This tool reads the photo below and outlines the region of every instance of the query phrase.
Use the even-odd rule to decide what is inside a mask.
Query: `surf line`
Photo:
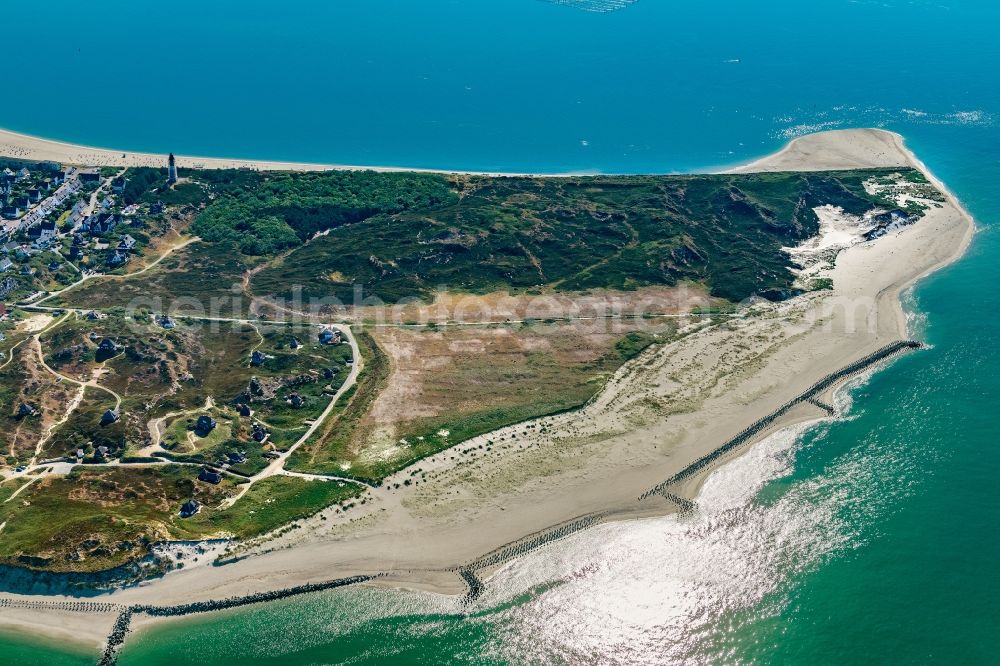
[[[830,414],[833,409],[815,398],[844,379],[856,375],[878,363],[902,352],[922,348],[924,343],[911,340],[901,340],[884,346],[864,357],[822,378],[805,391],[754,423],[717,448],[693,462],[674,475],[640,495],[639,502],[658,495],[677,505],[683,514],[692,512],[697,508],[694,502],[670,492],[668,488],[679,481],[691,476],[722,456],[752,442],[757,435],[796,405],[807,401]],[[478,574],[482,569],[499,566],[550,543],[587,529],[615,516],[610,512],[597,512],[583,515],[569,521],[506,544],[471,562],[453,569],[467,585],[466,604],[473,601],[485,591],[485,583]]]
[[[808,402],[832,414],[832,408],[816,399],[818,395],[845,378],[855,375],[884,360],[903,351],[921,348],[924,344],[911,340],[903,340],[885,346],[859,360],[824,377],[804,392],[784,404],[771,413],[755,422],[719,447],[698,459],[671,477],[640,495],[639,501],[655,495],[665,495],[668,487],[692,475],[720,457],[752,441],[754,437],[798,404]]]

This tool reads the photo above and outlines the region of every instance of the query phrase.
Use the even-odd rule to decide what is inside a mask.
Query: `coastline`
[[[168,154],[118,150],[70,143],[16,132],[0,128],[0,156],[33,161],[52,161],[74,166],[95,167],[166,167]],[[449,170],[413,167],[351,165],[217,157],[186,156],[177,154],[175,158],[179,168],[212,169],[245,169],[261,171],[370,171],[391,173],[402,172],[438,174],[531,177],[585,175],[576,172],[566,173],[534,173]]]
[[[899,294],[930,273],[959,259],[968,246],[975,229],[973,220],[957,200],[904,145],[900,135],[874,130],[848,130],[796,138],[776,154],[729,171],[817,170],[871,166],[863,161],[918,168],[945,194],[955,218],[943,215],[919,223],[879,242],[846,250],[838,261],[838,275],[848,283],[844,297],[869,298],[877,320],[874,334],[854,336],[837,332],[803,331],[790,350],[776,351],[761,371],[711,398],[711,405],[684,421],[683,436],[675,440],[667,456],[644,449],[635,441],[643,436],[670,434],[649,426],[636,433],[619,433],[599,442],[613,442],[626,452],[587,459],[585,468],[570,469],[568,474],[552,473],[555,488],[547,492],[536,483],[526,482],[516,489],[527,497],[518,498],[503,494],[488,499],[478,510],[462,510],[455,525],[439,516],[411,511],[402,498],[381,494],[381,511],[406,515],[383,519],[376,511],[338,529],[324,539],[303,543],[290,540],[270,550],[225,567],[203,567],[181,572],[139,587],[100,597],[116,603],[156,603],[221,597],[254,585],[256,590],[275,589],[313,580],[385,570],[396,571],[375,584],[448,593],[461,588],[461,581],[446,569],[478,556],[496,547],[548,526],[590,509],[610,512],[609,521],[669,513],[677,509],[665,501],[639,506],[634,497],[771,410],[787,393],[869,352],[887,340],[906,338],[906,320]],[[51,612],[4,612],[0,613],[0,625],[15,625],[21,630],[45,630],[53,625]],[[60,615],[81,618],[72,634],[100,643],[108,633],[91,616],[59,610]],[[686,497],[695,497],[708,475],[733,458],[724,456],[685,480],[681,487]],[[821,418],[807,409],[784,415],[754,441],[792,426]],[[627,386],[627,367],[595,402],[598,408],[615,406],[615,391]],[[470,535],[474,523],[492,517],[496,528],[489,534]],[[887,260],[892,262],[888,283],[873,281]],[[689,351],[697,352],[713,346],[693,340]],[[422,463],[421,467],[447,466],[441,459]],[[558,419],[541,419],[555,428],[564,423]],[[373,536],[363,534],[371,522],[377,528]],[[487,456],[481,468],[496,472]],[[501,515],[512,510],[524,521]],[[523,426],[514,426],[504,431],[523,433]],[[598,478],[604,486],[586,490]],[[843,382],[828,391],[838,391]]]

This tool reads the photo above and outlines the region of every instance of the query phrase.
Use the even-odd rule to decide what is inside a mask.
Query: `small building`
[[[297,393],[294,393],[289,396],[288,401],[293,408],[298,409],[305,405],[305,399]]]
[[[117,248],[118,251],[123,252],[127,252],[132,251],[135,247],[137,243],[136,239],[130,235],[126,234],[120,238]]]
[[[254,424],[251,430],[251,435],[254,440],[258,442],[263,442],[267,438],[268,434],[265,428],[259,423],[254,423]]]
[[[52,261],[47,265],[47,269],[51,272],[54,272],[59,270],[62,264],[56,261]]]
[[[96,452],[96,456],[99,458],[105,459],[109,456],[110,450],[107,446],[102,445],[97,447]]]
[[[174,329],[176,326],[175,322],[168,316],[165,315],[159,319],[159,324],[164,329],[170,330]]]
[[[302,345],[299,339],[293,336],[289,344],[290,348],[294,350],[299,349]]]
[[[75,453],[75,457],[79,460],[85,457],[85,452],[83,448],[78,448]]]
[[[213,430],[214,430],[217,424],[214,418],[208,415],[200,415],[196,423],[195,431],[199,436],[204,437],[208,435]]]
[[[35,269],[29,265],[23,265],[19,273],[24,276],[31,276],[35,274]]]
[[[266,357],[264,354],[258,351],[253,351],[251,355],[250,366],[253,367],[258,367],[264,364]]]
[[[79,172],[78,177],[81,183],[99,183],[101,178],[99,172],[95,170],[88,170]]]
[[[228,452],[227,455],[227,460],[230,465],[240,464],[246,461],[247,457],[245,453],[241,452]]]
[[[0,259],[0,273],[4,273],[10,270],[14,265],[12,261],[8,258]]]
[[[19,406],[17,414],[18,418],[24,418],[34,416],[38,413],[35,407],[27,403],[23,403]]]
[[[127,182],[123,176],[117,176],[112,181],[112,188],[114,192],[119,194],[123,193]]]
[[[0,282],[0,299],[5,298],[11,294],[18,286],[17,280],[12,277],[8,277],[1,281]]]
[[[54,239],[57,235],[56,221],[45,221],[40,224],[33,227],[28,231],[29,238],[36,239],[40,242]]]
[[[16,180],[20,182],[30,177],[31,173],[26,167],[18,171],[16,175]]]
[[[43,197],[43,194],[41,190],[36,188],[28,190],[27,194],[28,198],[31,203],[37,203],[41,201]]]
[[[182,505],[179,514],[181,518],[188,518],[196,514],[200,511],[201,507],[200,503],[193,499],[190,499]]]
[[[222,475],[208,468],[202,468],[198,478],[200,480],[208,483],[217,484],[221,483],[222,479]]]
[[[93,235],[102,235],[112,232],[121,220],[115,213],[102,213],[87,217],[81,224],[81,229]]]
[[[101,340],[98,346],[99,351],[109,353],[116,353],[119,348],[117,344],[110,338],[105,338]],[[97,313],[92,311],[96,318]],[[90,313],[87,314],[88,318],[90,318]]]
[[[101,421],[101,425],[104,426],[112,424],[116,422],[120,419],[120,415],[117,409],[108,409],[103,415]]]
[[[109,258],[107,264],[112,267],[118,267],[127,264],[130,260],[129,254],[120,252],[116,250]]]
[[[322,373],[324,378],[328,380],[333,378],[336,374],[336,370],[332,368],[328,367],[323,369]]]
[[[326,345],[335,344],[339,344],[341,340],[339,331],[338,333],[330,329],[323,329],[319,335],[319,342]]]
[[[252,415],[252,411],[249,405],[245,403],[240,403],[238,407],[238,412],[241,417],[249,417]]]

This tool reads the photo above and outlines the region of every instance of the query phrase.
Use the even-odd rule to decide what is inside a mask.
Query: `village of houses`
[[[142,225],[141,214],[156,215],[163,212],[163,204],[124,205],[122,199],[127,180],[120,172],[107,174],[98,169],[64,168],[54,163],[40,163],[15,169],[8,166],[0,171],[0,302],[17,300],[30,301],[41,296],[44,291],[67,286],[88,274],[114,270],[127,264],[139,249],[139,241],[128,231]]]
[[[171,420],[164,418],[164,436],[138,450],[128,451],[121,426],[125,413],[120,403],[92,416],[95,429],[82,432],[105,434],[99,440],[67,448],[58,444],[45,450],[46,457],[39,454],[6,470],[0,469],[0,478],[36,473],[40,470],[64,472],[76,465],[179,464],[195,468],[198,482],[220,485],[227,477],[238,483],[252,482],[282,469],[265,470],[271,462],[279,462],[309,436],[299,436],[299,430],[313,424],[319,411],[333,399],[354,368],[353,350],[340,331],[329,326],[310,332],[311,340],[277,330],[266,337],[270,345],[267,351],[255,349],[239,363],[250,372],[248,389],[236,396],[226,396],[221,406],[210,399],[204,408],[173,414]],[[99,334],[92,330],[87,336],[95,348],[97,362],[112,362],[126,355],[128,342],[114,335]],[[308,414],[301,423],[289,430],[284,426],[278,441],[274,441],[275,430],[265,419],[277,409],[306,410]],[[38,403],[21,402],[17,408],[14,419],[36,419],[41,415]],[[192,517],[202,509],[201,504],[193,498],[180,507],[180,517]],[[155,325],[166,330],[174,330],[179,323],[165,314],[155,318]],[[109,316],[91,310],[82,317],[96,324]],[[301,358],[294,370],[287,366],[287,356],[291,353]],[[245,418],[245,428],[238,437],[234,421]],[[271,369],[278,356],[286,356],[276,364],[283,369]],[[310,367],[325,358],[319,368]]]
[[[149,240],[141,231],[146,220],[165,214],[163,202],[141,204],[126,202],[127,170],[64,167],[54,163],[39,163],[14,169],[8,166],[0,170],[0,322],[9,317],[6,302],[27,306],[88,277],[123,269]],[[282,392],[276,404],[312,413],[334,396],[349,376],[337,371],[338,360],[353,370],[353,351],[338,329],[324,326],[308,346],[336,350],[328,360],[334,363],[290,377],[268,377],[274,355],[256,348],[243,363],[263,377],[252,376],[245,397],[239,397],[230,406],[182,416],[175,422],[191,441],[189,447],[167,436],[135,453],[136,462],[179,463],[199,467],[198,481],[218,485],[229,475],[238,482],[247,482],[274,472],[265,470],[270,462],[278,463],[308,437],[302,437],[293,447],[287,439],[294,431],[284,431],[278,443],[269,424],[257,417],[255,406],[273,415],[277,390]],[[0,473],[4,478],[58,465],[120,464],[126,454],[123,437],[114,443],[106,438],[60,451],[45,451],[57,457],[39,460],[40,447],[32,458]],[[233,437],[204,448],[216,431],[230,433],[229,410],[238,418],[248,419],[250,446],[235,447]],[[125,351],[114,336],[89,333],[98,360],[113,360]],[[118,433],[124,416],[119,403],[94,416],[95,426],[106,433]],[[18,403],[15,419],[38,418],[40,406],[27,401]],[[285,349],[294,353],[308,345],[295,336],[277,342],[273,354]],[[202,508],[193,497],[180,508],[181,517],[191,517]],[[164,313],[154,320],[161,329],[172,330],[178,324]],[[167,185],[177,182],[176,170],[171,159]],[[83,318],[98,321],[108,316],[91,310]],[[4,340],[4,329],[15,323],[9,322],[0,327],[0,341]],[[301,391],[311,381],[319,390]],[[13,353],[0,353],[1,362]],[[307,417],[304,428],[315,422]],[[309,358],[319,358],[314,350]]]

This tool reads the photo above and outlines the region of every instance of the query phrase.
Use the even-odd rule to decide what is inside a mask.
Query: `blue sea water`
[[[157,3],[105,0],[99,3],[7,3],[3,11],[5,66],[0,126],[13,130],[122,149],[328,162],[500,170],[675,171],[726,163],[771,151],[790,133],[837,124],[885,123],[905,129],[915,122],[975,122],[977,113],[997,107],[996,64],[1000,58],[995,34],[1000,12],[994,2],[941,3],[928,1],[850,2],[843,0],[746,2],[643,0],[615,13],[596,14],[537,0],[368,0],[361,2],[174,1]]]
[[[218,156],[509,171],[673,172],[702,169],[759,157],[801,133],[836,127],[878,126],[903,132],[909,145],[971,210],[981,228],[966,258],[920,284],[910,299],[919,332],[933,347],[900,360],[851,391],[850,419],[758,447],[706,488],[706,516],[693,522],[660,519],[602,528],[533,555],[499,575],[497,589],[471,616],[444,599],[359,589],[179,623],[136,635],[123,652],[122,664],[256,663],[269,664],[359,663],[391,657],[409,663],[859,663],[991,663],[1000,626],[1000,517],[994,478],[1000,469],[995,406],[1000,390],[1000,243],[994,222],[1000,218],[1000,5],[987,1],[921,0],[771,2],[642,0],[603,15],[538,0],[367,0],[363,2],[175,2],[154,4],[107,0],[100,3],[10,3],[2,11],[6,63],[0,100],[0,127],[90,145]],[[3,636],[0,647],[44,660],[48,653]],[[84,664],[91,658],[53,650],[51,657]]]

